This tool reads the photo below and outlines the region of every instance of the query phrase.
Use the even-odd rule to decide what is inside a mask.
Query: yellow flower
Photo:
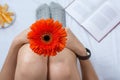
[[[8,11],[8,5],[6,3],[4,6],[0,5],[0,24],[3,28],[6,23],[9,24],[11,23],[13,19],[12,18],[11,16],[15,15],[13,13]]]

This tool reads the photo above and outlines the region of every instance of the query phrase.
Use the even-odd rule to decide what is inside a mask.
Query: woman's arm
[[[71,49],[75,54],[76,52],[76,55],[81,56],[86,56],[87,55],[85,47],[83,45],[75,36],[71,31],[70,29],[66,29],[68,35],[66,36],[68,36],[67,45],[66,44],[67,48]],[[91,60],[81,60],[79,59],[81,67],[82,75],[82,79],[85,80],[98,80],[97,74],[96,73],[90,61]]]
[[[91,60],[79,60],[80,62],[82,74],[82,80],[98,80],[97,74],[96,73],[90,61]]]
[[[1,71],[0,78],[0,80],[14,80],[14,76],[16,65],[17,57],[17,53],[18,53],[20,46],[21,48],[21,43],[19,41],[15,41],[15,39],[12,43],[10,48],[6,59]]]
[[[0,76],[0,80],[14,80],[14,77],[16,65],[18,52],[20,48],[23,44],[27,43],[28,41],[26,35],[27,37],[27,32],[30,30],[28,29],[24,31],[20,34],[14,39],[8,52],[8,54],[4,64],[1,71]]]

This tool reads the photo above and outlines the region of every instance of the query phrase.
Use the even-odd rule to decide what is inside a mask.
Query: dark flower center
[[[47,33],[49,34],[43,34],[42,37],[42,41],[46,43],[50,43],[52,41],[52,37],[51,34]]]
[[[49,41],[50,40],[50,36],[48,35],[44,35],[43,38],[45,41]]]

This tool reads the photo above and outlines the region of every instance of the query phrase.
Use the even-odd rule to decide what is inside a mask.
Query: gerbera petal
[[[28,38],[30,43],[30,48],[36,53],[40,55],[44,54],[42,55],[47,56],[54,56],[58,53],[56,52],[59,52],[64,49],[66,42],[67,39],[66,38],[67,34],[65,30],[62,26],[62,24],[57,21],[55,21],[52,19],[48,19],[44,20],[46,19],[40,19],[42,20],[37,20],[36,22],[31,25],[31,30],[28,34]],[[47,35],[47,39],[43,37],[45,36],[43,35]]]

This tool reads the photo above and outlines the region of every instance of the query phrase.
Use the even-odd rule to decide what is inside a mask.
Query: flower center
[[[49,41],[50,40],[50,36],[48,35],[46,35],[42,38],[46,41]]]
[[[43,40],[46,44],[47,43],[51,42],[52,38],[50,34],[44,34],[42,37],[42,42]]]

